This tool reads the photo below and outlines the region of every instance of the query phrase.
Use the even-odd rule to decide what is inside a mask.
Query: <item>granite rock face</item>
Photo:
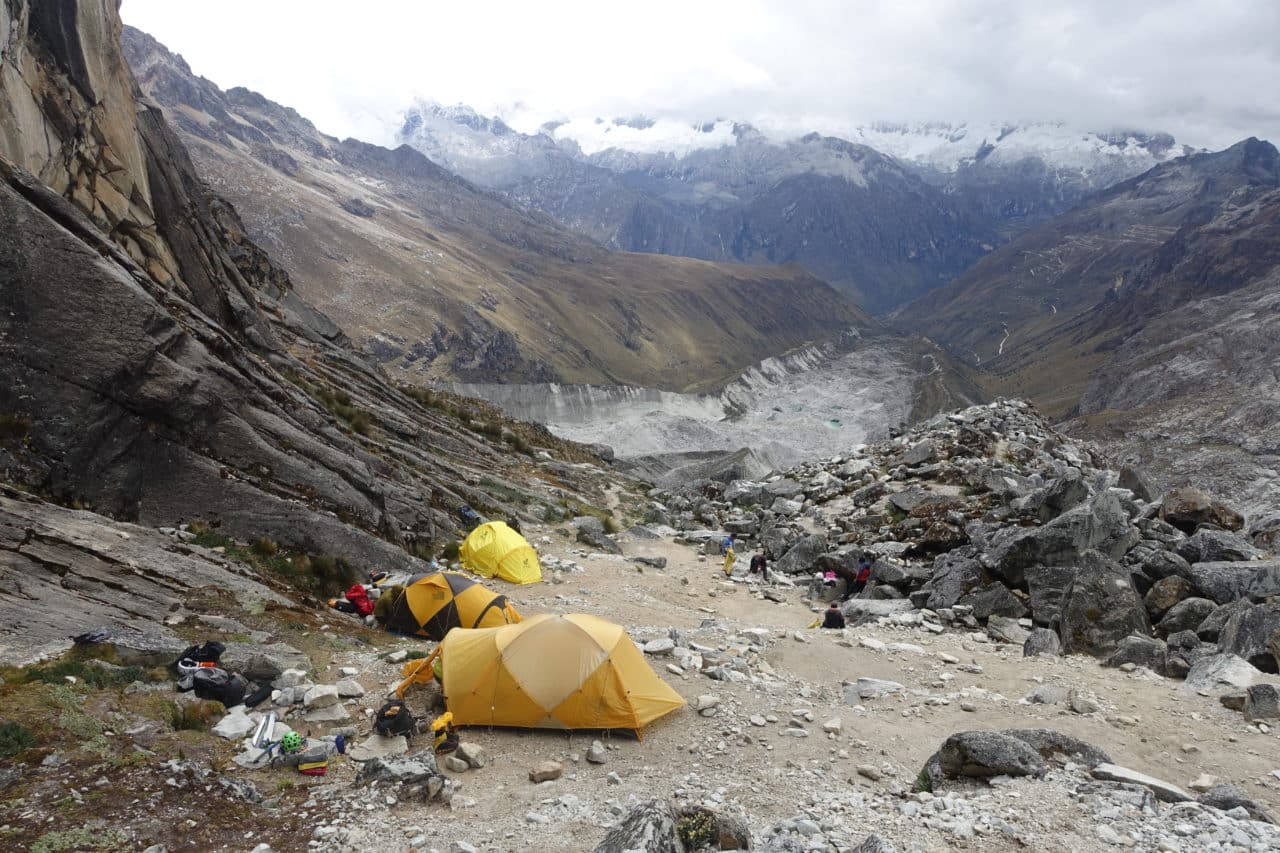
[[[159,110],[139,95],[119,46],[121,26],[115,4],[104,0],[11,1],[0,16],[5,48],[0,66],[0,292],[0,410],[14,424],[0,444],[0,476],[64,501],[79,503],[116,518],[158,526],[203,518],[235,538],[266,537],[300,551],[339,556],[362,568],[410,569],[409,545],[453,532],[449,512],[465,500],[502,508],[506,502],[468,487],[480,471],[502,473],[510,454],[395,389],[375,365],[353,349],[337,326],[295,294],[288,276],[248,239],[235,211],[205,186]]]

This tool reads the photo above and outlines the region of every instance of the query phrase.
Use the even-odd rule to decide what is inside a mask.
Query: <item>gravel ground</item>
[[[484,768],[451,774],[458,787],[450,806],[400,802],[383,788],[352,787],[353,763],[340,759],[303,809],[317,825],[312,847],[327,850],[402,849],[590,850],[632,802],[657,796],[745,814],[758,844],[781,850],[850,850],[872,831],[903,850],[975,847],[985,850],[1280,849],[1280,837],[1269,826],[1196,805],[1155,803],[1144,790],[1094,782],[1082,767],[1059,763],[1045,779],[998,780],[998,784],[961,783],[937,796],[909,792],[923,764],[950,733],[971,729],[1054,728],[1108,751],[1115,762],[1185,788],[1205,776],[1238,785],[1272,812],[1280,811],[1280,742],[1210,698],[1186,693],[1179,683],[1140,670],[1125,674],[1084,657],[1023,659],[1019,648],[909,625],[876,624],[834,632],[806,628],[815,617],[800,588],[775,587],[785,602],[763,599],[759,584],[725,581],[717,563],[667,539],[624,542],[628,554],[667,558],[665,570],[637,566],[621,558],[590,555],[551,529],[527,530],[551,565],[564,560],[559,582],[506,590],[523,612],[595,613],[627,626],[638,642],[667,637],[673,627],[693,649],[728,651],[746,662],[736,680],[712,680],[693,667],[674,670],[685,657],[650,656],[655,668],[691,705],[650,726],[640,741],[629,736],[469,728],[462,739],[483,746],[490,760]],[[354,667],[369,694],[352,703],[372,710],[400,669],[369,651],[337,654],[319,682],[337,680],[339,667]],[[899,682],[904,692],[849,703],[842,685],[863,676]],[[528,770],[547,760],[563,762],[563,777],[534,785]],[[596,736],[605,745],[605,764],[588,763],[584,756]],[[1072,710],[1064,697],[1073,690],[1080,698],[1085,715]],[[1029,703],[1023,697],[1039,692],[1059,704]]]

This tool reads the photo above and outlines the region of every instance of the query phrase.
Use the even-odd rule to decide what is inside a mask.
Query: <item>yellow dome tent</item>
[[[520,622],[521,616],[504,596],[494,592],[468,577],[458,573],[437,573],[415,577],[409,581],[392,607],[384,625],[387,630],[410,635],[420,635],[439,642],[453,628],[487,628]]]
[[[486,578],[497,577],[518,584],[541,582],[541,571],[536,552],[523,536],[501,521],[492,521],[477,526],[468,536],[458,552],[463,566]]]
[[[489,629],[451,631],[439,647],[443,661],[443,688],[447,705],[457,724],[564,729],[629,729],[639,735],[645,726],[685,704],[684,700],[655,674],[622,627],[594,616],[578,615],[538,615],[515,625]]]

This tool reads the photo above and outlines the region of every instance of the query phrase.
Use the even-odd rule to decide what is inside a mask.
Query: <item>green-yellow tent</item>
[[[463,566],[486,578],[496,577],[518,584],[538,583],[542,579],[540,566],[536,552],[523,536],[501,521],[492,521],[477,526],[468,536],[462,545],[459,552]]]

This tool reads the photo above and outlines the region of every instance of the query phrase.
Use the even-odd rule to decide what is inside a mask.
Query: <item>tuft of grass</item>
[[[251,550],[256,556],[265,558],[275,556],[279,549],[276,543],[268,537],[261,537],[253,541],[251,546]]]
[[[225,710],[219,702],[202,700],[202,701],[182,703],[170,702],[171,709],[168,720],[175,731],[206,731],[210,729],[217,718],[221,716]]]
[[[115,688],[122,687],[137,681],[149,680],[149,673],[143,667],[135,666],[120,667],[95,661],[91,659],[63,659],[53,663],[26,668],[14,679],[18,683],[28,683],[39,682],[54,685],[68,684],[67,677],[73,677],[80,683],[94,689]]]
[[[0,758],[9,758],[36,746],[38,742],[34,734],[24,726],[16,722],[2,722],[0,726]]]

